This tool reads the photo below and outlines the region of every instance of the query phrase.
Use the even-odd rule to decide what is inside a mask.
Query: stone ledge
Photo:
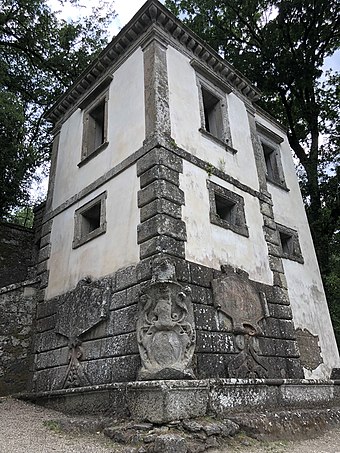
[[[223,417],[245,412],[255,414],[262,409],[269,410],[285,410],[314,408],[323,409],[340,406],[340,381],[267,379],[207,379],[205,380],[193,380],[143,381],[98,385],[86,387],[46,392],[16,395],[19,399],[27,400],[68,413],[87,415],[102,414],[127,418],[129,414],[134,419],[161,423],[173,420],[192,418],[208,415]]]

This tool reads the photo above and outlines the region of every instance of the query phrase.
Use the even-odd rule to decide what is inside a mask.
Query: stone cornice
[[[176,41],[179,46],[184,48],[211,71],[215,72],[217,76],[223,80],[251,101],[259,100],[260,93],[248,80],[222,58],[208,45],[156,0],[148,0],[129,22],[76,80],[74,84],[65,92],[46,114],[46,118],[55,123],[59,122],[70,109],[76,107],[81,99],[85,97],[89,91],[95,90],[109,72],[111,67],[124,57],[128,51],[149,29],[153,25],[158,27],[169,36],[170,41]]]

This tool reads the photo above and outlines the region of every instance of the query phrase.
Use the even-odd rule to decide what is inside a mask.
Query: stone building
[[[237,377],[246,386],[254,378],[263,386],[288,385],[291,379],[330,379],[333,368],[340,368],[340,362],[315,254],[285,129],[255,104],[261,95],[251,83],[155,0],[149,0],[50,110],[47,117],[55,124],[50,184],[42,228],[38,272],[41,282],[38,299],[33,392],[56,400],[67,395],[86,395],[95,407],[99,392],[118,392],[127,381],[134,401],[144,401],[139,391],[157,387],[157,379],[193,392],[214,381],[220,394],[231,391]],[[261,395],[262,403],[273,390]],[[326,400],[333,390],[323,390]]]

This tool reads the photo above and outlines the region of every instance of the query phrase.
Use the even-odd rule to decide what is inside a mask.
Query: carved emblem
[[[137,337],[142,366],[137,377],[142,380],[161,379],[178,379],[193,378],[194,376],[191,366],[192,357],[194,352],[196,336],[195,332],[193,311],[189,288],[185,288],[176,281],[175,269],[172,263],[166,258],[155,259],[153,266],[153,279],[139,299],[139,311],[137,323]]]
[[[234,358],[229,361],[228,368],[228,376],[239,378],[264,378],[268,376],[268,371],[263,358],[260,357],[260,350],[257,337],[263,335],[259,325],[259,321],[268,316],[268,310],[265,295],[264,293],[259,293],[250,281],[247,273],[243,271],[236,271],[226,266],[222,266],[223,275],[219,278],[213,280],[212,284],[214,304],[218,311],[220,324],[224,330],[230,331],[235,334],[235,343],[239,352]]]
[[[69,356],[69,362],[65,377],[61,385],[62,388],[67,388],[92,385],[81,364],[84,352],[81,346],[82,342],[81,337],[103,320],[107,318],[107,314],[111,292],[111,287],[109,281],[105,279],[100,281],[93,281],[88,277],[80,281],[74,290],[64,295],[60,296],[55,332],[68,338]]]

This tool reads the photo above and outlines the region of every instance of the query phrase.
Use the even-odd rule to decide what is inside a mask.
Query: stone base
[[[327,408],[340,406],[340,381],[292,380],[276,380],[260,379],[248,380],[226,379],[206,379],[208,380],[176,381],[141,381],[125,383],[120,383],[32,394],[22,394],[18,397],[70,414],[93,415],[98,414],[125,419],[129,418],[157,423],[165,423],[169,421],[202,417],[208,415],[224,418],[244,412],[250,413],[265,410],[269,411],[314,408]]]

